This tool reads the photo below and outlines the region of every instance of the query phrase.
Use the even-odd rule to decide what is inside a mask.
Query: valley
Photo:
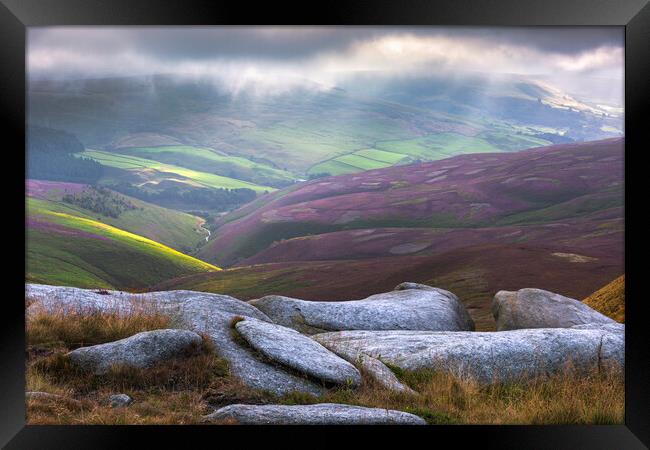
[[[318,179],[271,194],[217,220],[211,239],[196,253],[200,258],[228,268],[220,273],[191,275],[159,284],[162,289],[186,289],[225,293],[248,299],[267,293],[319,300],[351,300],[374,294],[404,279],[434,285],[458,293],[479,327],[491,328],[489,304],[496,291],[534,285],[580,299],[623,273],[623,244],[622,139],[579,144],[567,144],[507,154],[466,155],[435,162],[368,171],[361,174]]]
[[[487,83],[477,73],[453,82],[434,75],[387,87],[377,96],[373,84],[349,84],[334,88],[314,84],[262,98],[245,92],[235,96],[202,79],[162,76],[33,82],[30,89],[30,122],[40,127],[36,146],[56,136],[56,128],[70,133],[66,140],[79,139],[69,154],[93,169],[96,187],[135,205],[111,218],[63,201],[52,183],[39,195],[37,187],[51,182],[33,180],[28,202],[36,218],[28,241],[42,262],[30,264],[30,280],[54,282],[72,273],[80,286],[98,285],[125,288],[191,289],[232,294],[247,299],[268,292],[319,300],[351,300],[376,293],[406,279],[431,284],[459,293],[479,327],[491,328],[487,304],[498,288],[524,288],[527,283],[580,299],[623,273],[622,141],[615,109],[594,107],[531,78],[505,76]],[[55,238],[46,247],[43,222],[63,222],[63,217],[52,214],[69,214],[65,227],[107,225],[180,252],[169,268],[138,280],[120,279],[123,267],[102,271],[92,257],[61,274],[48,253],[61,251]],[[101,251],[98,242],[84,240],[90,252]],[[70,248],[64,251],[71,262],[80,256]],[[147,260],[139,247],[135,260]]]
[[[24,398],[24,419],[30,425],[564,425],[620,425],[628,422],[628,375],[636,370],[626,362],[626,261],[626,152],[641,150],[625,139],[626,33],[624,27],[340,26],[63,26],[25,28],[25,263],[23,348],[24,383],[14,384]]]
[[[26,280],[54,284],[72,284],[79,287],[142,289],[172,277],[219,270],[217,267],[187,255],[181,251],[191,251],[205,239],[201,229],[202,219],[183,213],[165,209],[110,192],[95,193],[93,188],[80,184],[27,180],[26,252],[27,256]],[[68,203],[73,195],[77,198],[118,197],[130,209],[118,212],[107,210],[106,202],[98,210],[99,201],[89,202],[92,209],[85,208],[73,203]],[[63,200],[69,195],[68,202]]]

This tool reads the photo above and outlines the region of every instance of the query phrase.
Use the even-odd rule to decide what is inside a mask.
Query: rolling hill
[[[94,160],[105,166],[126,170],[144,177],[145,183],[155,185],[166,180],[171,180],[198,187],[222,189],[250,189],[257,192],[267,192],[275,190],[268,186],[263,186],[233,178],[159,162],[155,160],[132,156],[123,155],[118,153],[96,150],[87,150],[76,154],[80,157]]]
[[[474,152],[514,151],[553,143],[620,136],[620,117],[581,102],[537,80],[512,76],[494,80],[479,74],[457,76],[452,80],[439,75],[390,82],[373,73],[371,78],[384,87],[380,89],[361,78],[342,87],[327,87],[315,83],[267,96],[257,96],[244,92],[235,94],[207,79],[164,75],[63,81],[35,80],[29,88],[29,123],[72,132],[89,148],[129,155],[226,177],[231,173],[237,179],[271,187],[285,187],[288,179],[297,180],[326,173],[336,175],[400,164],[441,159],[458,154]]]
[[[77,183],[55,182],[31,179],[26,181],[27,203],[37,204],[50,211],[64,213],[101,222],[132,233],[148,238],[185,253],[191,253],[204,242],[208,232],[203,228],[204,219],[185,213],[151,204],[110,190]]]
[[[318,179],[269,194],[221,218],[208,244],[200,249],[199,257],[230,268],[219,273],[183,277],[160,284],[165,288],[184,288],[228,293],[250,299],[268,292],[318,300],[349,300],[380,292],[406,280],[423,282],[457,292],[479,325],[488,330],[492,325],[488,304],[496,291],[534,286],[582,299],[623,271],[623,139],[612,139],[587,143],[558,145],[519,152],[463,155],[434,162],[372,170],[366,172]]]
[[[406,280],[423,283],[449,290],[458,295],[474,321],[478,330],[495,330],[495,325],[490,306],[494,294],[499,290],[516,290],[532,286],[580,299],[584,297],[619,273],[623,265],[622,245],[613,239],[607,246],[613,252],[601,259],[578,263],[568,258],[555,256],[557,247],[550,245],[494,243],[472,245],[443,253],[340,260],[295,261],[247,265],[225,269],[217,273],[191,275],[165,281],[155,286],[156,290],[185,289],[226,294],[248,300],[271,294],[321,301],[354,300],[390,290]]]
[[[362,242],[349,251],[355,254],[380,242],[382,250],[366,250],[391,256],[391,252],[422,252],[444,233],[456,232],[462,241],[491,229],[490,233],[512,234],[524,225],[538,226],[565,221],[604,222],[603,230],[620,229],[622,213],[622,169],[623,139],[614,139],[589,143],[560,145],[513,153],[463,155],[434,162],[367,171],[363,173],[320,179],[276,192],[221,218],[216,224],[218,228],[207,245],[200,250],[200,257],[223,264],[275,262],[278,254],[295,255],[288,251],[289,239],[300,238],[300,245],[305,248],[317,241],[327,251],[347,251],[348,245],[334,244]],[[407,230],[377,237],[392,239],[392,246],[385,245],[385,240],[362,235],[380,228],[398,228]],[[318,252],[308,252],[296,257],[302,259],[321,259]],[[409,243],[413,250],[395,248],[400,242]],[[510,239],[516,241],[529,238],[514,233]],[[340,234],[347,230],[370,230]]]
[[[87,186],[71,183],[55,183],[30,180],[28,187],[26,226],[26,281],[50,284],[57,284],[96,288],[143,289],[172,277],[220,270],[214,266],[180,252],[153,240],[108,224],[112,222],[134,229],[149,230],[150,235],[167,237],[177,243],[192,242],[198,237],[196,218],[182,213],[167,211],[134,200],[133,209],[113,217],[56,199],[63,195],[73,195],[86,192]],[[101,205],[104,213],[115,214],[115,202],[107,204]],[[156,218],[159,225],[164,223],[166,229],[156,228]]]

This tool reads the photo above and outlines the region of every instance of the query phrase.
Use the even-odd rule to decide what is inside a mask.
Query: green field
[[[505,151],[515,151],[535,147],[550,145],[551,142],[530,135],[522,134],[514,134],[510,129],[502,131],[493,131],[481,133],[479,136],[487,141],[492,145],[497,147]]]
[[[365,149],[354,152],[356,153],[353,154],[357,155],[374,160],[391,164],[395,164],[407,157],[407,155],[375,149]]]
[[[175,176],[186,180],[191,184],[211,188],[219,188],[230,189],[247,188],[259,192],[271,191],[276,190],[269,186],[264,186],[228,177],[190,169],[134,156],[122,155],[110,152],[97,150],[87,150],[76,155],[93,159],[106,166],[147,173],[147,171],[151,172],[155,172],[158,178],[162,175],[168,179],[174,179],[179,180]]]
[[[221,175],[257,184],[291,182],[296,178],[289,172],[275,168],[269,165],[256,162],[242,157],[220,154],[209,148],[189,146],[158,146],[156,147],[135,147],[114,149],[114,152],[156,161],[174,166],[186,168],[203,172],[217,173]]]
[[[362,171],[363,169],[332,159],[316,165],[312,167],[309,171],[310,174],[320,174],[339,175],[353,173]]]
[[[375,147],[381,150],[408,155],[417,158],[425,160],[437,160],[457,155],[463,153],[498,152],[503,150],[492,145],[486,140],[481,138],[464,136],[456,133],[439,133],[413,139],[405,140],[383,141],[376,144]]]
[[[401,162],[407,163],[417,161],[430,161],[442,159],[464,153],[501,152],[501,148],[493,145],[486,139],[479,137],[470,137],[454,133],[439,133],[411,139],[377,141],[372,148],[366,148],[335,157],[329,160],[316,164],[309,169],[309,174],[327,173],[331,175],[338,175],[388,167]],[[490,139],[505,139],[505,135],[489,135]],[[535,146],[536,142],[528,141],[529,146]],[[522,144],[519,140],[509,145]],[[521,139],[529,139],[522,135]]]
[[[29,199],[30,202],[35,201],[48,210],[54,212],[59,212],[97,221],[148,238],[185,253],[194,251],[197,246],[205,242],[206,231],[200,227],[204,223],[204,219],[186,213],[162,207],[120,194],[111,191],[113,195],[123,199],[136,208],[121,212],[118,217],[112,217],[89,210],[77,205],[62,201],[63,192],[57,192],[54,188],[45,199]]]
[[[300,120],[279,122],[269,126],[253,128],[242,133],[242,138],[251,143],[256,152],[267,159],[276,161],[288,170],[296,172],[304,172],[314,165],[361,149],[371,148],[375,142],[387,139],[400,139],[414,137],[414,133],[394,120],[372,114],[360,114],[355,110],[350,111],[339,111],[335,114],[324,115],[317,120]],[[310,169],[308,173],[316,173]],[[298,114],[299,110],[292,113]]]
[[[218,270],[218,268],[152,240],[91,219],[51,210],[52,203],[44,200],[27,198],[27,210],[28,218],[26,250],[26,281],[32,282],[93,288],[144,289],[169,278]]]

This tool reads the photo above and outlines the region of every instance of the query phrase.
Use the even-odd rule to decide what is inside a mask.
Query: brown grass
[[[601,288],[583,300],[585,304],[605,315],[620,323],[625,323],[625,276],[622,275]]]
[[[28,423],[33,424],[175,424],[198,423],[209,410],[203,396],[205,391],[227,385],[229,379],[226,361],[215,356],[213,347],[208,344],[194,349],[186,355],[146,369],[114,365],[105,375],[97,375],[74,367],[62,351],[28,361],[26,390],[47,392],[65,396],[60,399],[31,399],[27,401]],[[133,405],[126,408],[111,408],[104,402],[108,396],[117,392],[129,394],[134,400]],[[70,398],[80,400],[70,403]]]
[[[169,392],[159,391],[141,393],[133,393],[134,404],[126,408],[111,408],[103,402],[92,399],[85,399],[77,406],[68,402],[61,401],[27,400],[27,424],[68,425],[90,424],[105,425],[172,425],[195,424],[201,423],[202,416],[209,413],[198,392],[192,391]],[[109,396],[112,392],[98,392],[98,395]]]
[[[29,346],[50,347],[63,347],[71,349],[83,346],[94,345],[126,338],[140,332],[174,327],[172,317],[160,311],[148,309],[135,309],[128,314],[121,314],[113,312],[102,312],[82,313],[62,310],[53,312],[39,311],[30,314],[26,329],[27,342]]]
[[[615,374],[594,374],[576,378],[571,372],[522,383],[482,386],[469,381],[461,381],[450,375],[437,373],[427,369],[414,372],[402,372],[401,379],[420,394],[416,395],[391,392],[365,378],[360,390],[342,389],[331,391],[317,401],[323,401],[402,410],[421,416],[430,424],[620,424],[624,422],[624,385],[622,376]]]
[[[96,375],[90,371],[83,370],[75,366],[63,352],[57,352],[51,355],[40,358],[28,364],[28,374],[34,374],[54,384],[64,385],[78,394],[88,394],[94,391],[104,389],[110,389],[117,392],[148,389],[152,387],[173,391],[193,389],[202,390],[210,387],[214,379],[224,377],[229,374],[226,361],[215,356],[213,346],[204,338],[203,344],[190,349],[183,355],[145,369],[119,365],[112,366],[106,374]]]
[[[80,343],[98,343],[123,338],[141,331],[169,327],[171,318],[157,313],[136,312],[125,317],[101,313],[86,318],[55,313],[30,315],[27,327],[30,346],[49,345],[47,352],[28,352],[26,390],[46,392],[63,396],[55,399],[31,399],[27,401],[27,421],[31,424],[199,424],[212,409],[234,403],[261,404],[267,403],[304,404],[330,402],[402,410],[421,416],[431,424],[621,424],[624,418],[624,388],[622,376],[595,374],[580,377],[568,372],[548,378],[504,385],[482,386],[428,370],[410,372],[391,367],[399,378],[420,394],[416,395],[391,392],[380,386],[364,374],[361,388],[333,388],[320,397],[295,392],[280,398],[248,388],[238,379],[229,375],[226,362],[215,355],[215,350],[206,338],[203,345],[192,349],[184,356],[147,369],[138,369],[116,366],[102,377],[76,369],[65,356],[66,352]],[[110,408],[105,401],[106,397],[119,392],[126,393],[135,400],[128,408]]]

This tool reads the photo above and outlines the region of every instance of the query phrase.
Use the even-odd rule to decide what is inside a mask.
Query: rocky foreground
[[[497,324],[497,332],[475,332],[471,318],[457,297],[451,292],[415,283],[402,283],[393,291],[350,302],[315,302],[270,295],[247,303],[229,296],[189,291],[169,291],[134,294],[117,291],[97,291],[74,288],[31,284],[26,285],[27,314],[68,311],[88,315],[103,312],[126,314],[143,306],[173,316],[175,329],[147,331],[118,341],[72,350],[67,356],[73,365],[100,374],[116,364],[145,368],[174,357],[180,357],[207,338],[219,356],[228,362],[230,373],[249,387],[281,395],[297,392],[319,395],[333,386],[359,387],[363,374],[389,390],[414,393],[396,377],[394,370],[431,369],[482,384],[502,383],[550,375],[572,369],[578,377],[582,373],[618,371],[624,368],[624,326],[576,300],[538,289],[525,289],[515,292],[500,291],[494,298],[492,310]],[[399,411],[322,403],[315,405],[229,405],[206,416],[205,421],[231,421],[244,424],[423,424],[422,418]],[[129,404],[127,399],[114,399],[117,403]]]

